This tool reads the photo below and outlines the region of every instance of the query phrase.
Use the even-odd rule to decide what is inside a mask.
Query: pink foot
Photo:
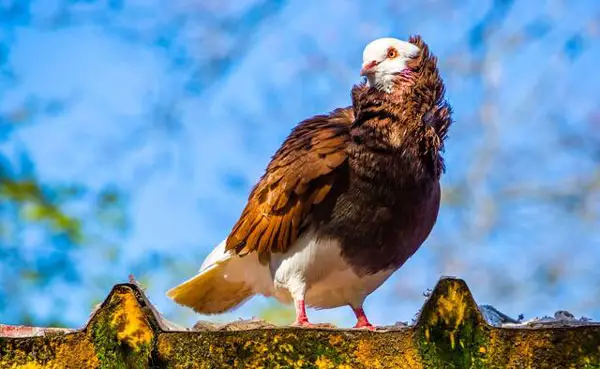
[[[355,328],[360,329],[365,328],[369,330],[375,330],[375,328],[368,320],[366,316],[362,307],[358,307],[360,308],[352,308],[355,314],[357,319],[357,323],[356,324],[353,328]]]
[[[296,303],[296,319],[294,323],[293,324],[294,326],[307,327],[313,327],[313,323],[312,325],[308,320],[306,313],[305,303],[304,300],[298,300]]]
[[[358,321],[354,327],[353,328],[357,329],[361,329],[365,328],[374,332],[375,328],[370,322],[366,321]]]
[[[296,320],[292,325],[294,326],[301,327],[311,328],[315,327],[313,324],[308,321],[300,321]]]

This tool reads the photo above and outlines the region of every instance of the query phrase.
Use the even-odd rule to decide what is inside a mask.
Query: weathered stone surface
[[[425,304],[415,325],[374,332],[336,329],[273,328],[255,321],[243,322],[205,330],[173,330],[171,325],[162,319],[136,284],[117,284],[84,329],[74,331],[37,328],[20,328],[0,327],[0,368],[320,368],[600,368],[600,327],[596,324],[580,324],[576,326],[499,328],[490,326],[483,318],[463,280],[445,277],[438,284]]]

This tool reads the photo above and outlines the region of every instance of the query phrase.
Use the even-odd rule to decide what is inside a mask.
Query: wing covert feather
[[[265,172],[250,194],[246,206],[227,239],[226,249],[241,255],[257,251],[262,260],[273,252],[285,252],[299,237],[304,223],[316,204],[320,204],[325,200],[344,173],[342,168],[347,158],[346,149],[350,136],[350,127],[355,119],[352,108],[337,109],[328,115],[319,115],[304,121],[294,128],[279,150],[274,155]]]

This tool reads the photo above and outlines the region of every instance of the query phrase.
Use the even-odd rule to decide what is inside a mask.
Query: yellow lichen
[[[320,356],[319,356],[315,362],[316,367],[319,369],[331,369],[335,368],[335,365],[326,357],[322,355]]]
[[[423,366],[420,360],[417,348],[413,346],[413,342],[410,336],[396,337],[392,340],[387,336],[374,335],[360,340],[356,345],[354,356],[358,365],[353,367],[374,368],[374,369],[383,368],[394,368],[413,369],[422,368]]]
[[[381,368],[381,365],[376,355],[374,355],[373,348],[370,342],[364,340],[360,340],[354,353],[354,354],[360,364],[366,367],[377,369]]]
[[[166,340],[159,340],[158,343],[158,350],[162,356],[163,355],[167,356],[171,355],[172,351],[172,347],[168,341]]]
[[[439,296],[437,300],[437,305],[436,314],[431,314],[431,318],[429,324],[433,326],[437,324],[440,318],[441,318],[447,327],[452,329],[448,330],[448,335],[450,340],[451,348],[455,350],[456,344],[456,332],[465,319],[465,314],[467,309],[467,305],[465,301],[465,295],[458,290],[459,285],[455,283],[451,283],[448,289],[447,294]],[[425,333],[425,337],[429,342],[429,332],[426,328]]]
[[[456,328],[464,321],[467,305],[465,302],[465,294],[458,291],[458,284],[452,284],[448,291],[447,295],[443,295],[439,296],[437,304],[438,308],[439,316],[443,318],[445,323],[450,326],[453,323]]]
[[[111,322],[111,327],[116,330],[118,340],[125,343],[134,350],[139,351],[142,345],[149,346],[153,337],[153,332],[144,315],[134,295],[129,292],[118,292],[112,297],[120,300],[120,307],[113,311]]]
[[[551,348],[551,344],[546,340],[538,336],[533,336],[527,337],[518,335],[511,343],[511,346],[507,348],[510,353],[507,367],[521,367],[530,368],[536,364],[536,353],[542,352]]]
[[[94,346],[87,338],[73,335],[68,335],[62,343],[55,349],[56,355],[54,362],[57,364],[55,368],[61,368],[65,367],[67,363],[71,366],[75,366],[77,362],[85,367],[90,369],[99,367],[99,363]]]
[[[332,346],[336,346],[343,342],[343,338],[339,335],[331,335],[329,339],[329,344]]]
[[[29,362],[21,365],[15,364],[9,368],[13,369],[43,369],[47,367],[48,366],[43,366],[40,364],[33,362]]]
[[[23,369],[59,369],[71,367],[77,367],[94,369],[98,367],[98,361],[96,357],[93,344],[81,333],[76,333],[72,334],[68,334],[58,338],[51,338],[48,344],[49,351],[40,350],[33,354],[17,349],[13,350],[13,361],[12,365],[0,360],[0,368]],[[54,353],[51,357],[45,356],[49,353]]]

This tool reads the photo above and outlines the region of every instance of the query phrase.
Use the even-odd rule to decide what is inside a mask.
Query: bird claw
[[[371,331],[375,331],[377,329],[371,323],[367,322],[357,322],[355,326],[352,328],[357,329],[366,329]]]
[[[298,320],[300,321],[296,321],[291,325],[297,327],[312,328],[316,326],[307,320]]]
[[[305,322],[300,322],[296,321],[290,326],[297,327],[305,328],[326,329],[338,329],[336,328],[338,327],[333,324],[329,323],[311,323],[307,321]]]

